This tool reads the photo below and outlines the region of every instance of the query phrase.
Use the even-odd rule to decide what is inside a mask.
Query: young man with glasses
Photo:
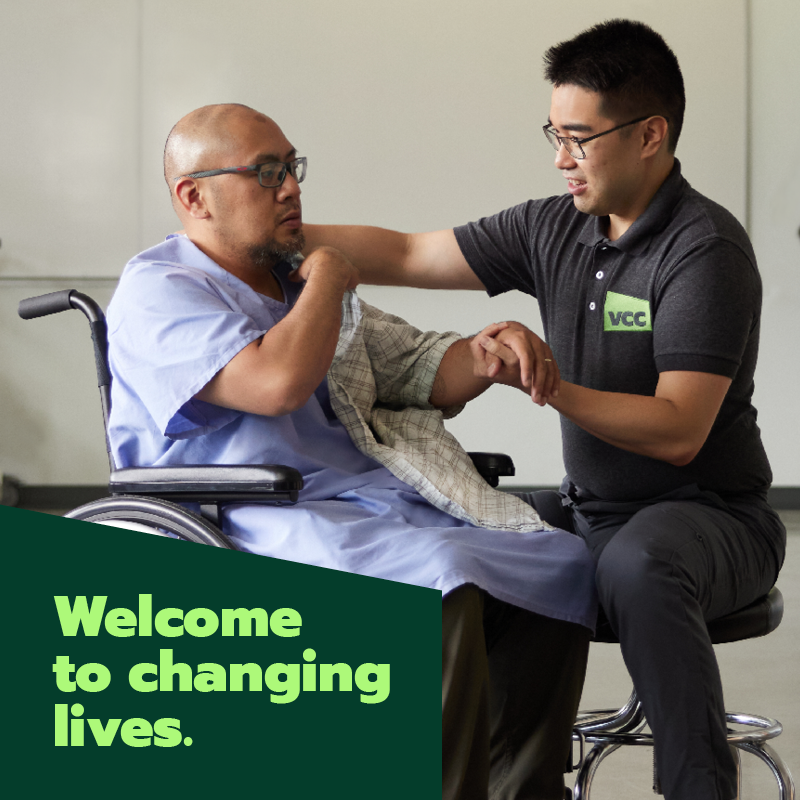
[[[501,378],[560,412],[567,474],[558,497],[570,522],[594,553],[600,597],[653,730],[659,774],[667,800],[729,800],[736,795],[736,769],[727,744],[721,680],[704,622],[741,607],[771,589],[783,560],[786,531],[765,498],[772,478],[751,402],[760,321],[761,283],[747,234],[729,212],[690,188],[674,155],[681,128],[686,97],[676,56],[657,33],[641,23],[612,19],[548,50],[544,74],[554,86],[545,136],[556,151],[555,165],[567,182],[567,195],[531,201],[454,230],[410,235],[363,227],[307,226],[308,243],[336,245],[353,260],[364,282],[437,288],[482,289],[493,295],[515,289],[537,297],[547,342],[517,324],[480,339],[489,355],[502,344],[516,351],[520,367],[513,379],[503,370]]]
[[[273,120],[242,105],[219,105],[197,109],[174,126],[165,149],[165,175],[174,207],[186,231],[138,255],[127,265],[108,310],[109,359],[113,377],[109,438],[116,463],[121,467],[184,464],[287,464],[301,471],[305,484],[295,505],[238,504],[223,511],[224,530],[244,551],[441,590],[442,594],[442,720],[443,796],[456,800],[524,797],[563,800],[566,764],[596,609],[592,557],[580,539],[544,524],[530,505],[486,485],[441,420],[492,384],[473,367],[484,360],[483,348],[454,334],[424,333],[359,301],[353,292],[359,277],[349,260],[331,248],[319,248],[304,261],[305,284],[290,279],[304,241],[300,192],[307,165]],[[502,356],[513,364],[514,353],[504,348]],[[491,324],[489,336],[504,327]]]

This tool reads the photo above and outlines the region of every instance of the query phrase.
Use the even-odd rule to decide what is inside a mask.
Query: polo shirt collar
[[[638,255],[645,251],[651,239],[661,231],[671,217],[672,210],[678,202],[683,191],[684,185],[679,160],[675,159],[671,172],[657,191],[647,208],[618,240],[611,242],[606,238],[607,217],[588,216],[578,240],[582,244],[592,247],[601,242],[633,255]]]

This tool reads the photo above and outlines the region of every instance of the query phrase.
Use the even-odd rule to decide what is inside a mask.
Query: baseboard
[[[78,485],[23,485],[16,485],[13,490],[4,492],[4,504],[35,510],[50,511],[59,510],[66,511],[109,495],[108,486]],[[5,502],[5,495],[15,496],[16,502],[12,503]]]
[[[777,510],[800,510],[800,487],[786,486],[772,486],[768,493],[768,499],[773,508]],[[503,491],[512,492],[532,492],[540,490],[556,490],[558,487],[554,485],[550,486],[536,486],[511,485],[499,487]]]
[[[769,499],[772,506],[777,510],[800,510],[800,487],[771,487],[769,494]]]
[[[21,484],[10,476],[2,475],[2,492],[0,504],[36,510],[69,510],[109,495],[107,486],[93,485],[29,485]],[[776,486],[769,490],[769,501],[775,510],[800,510],[800,487],[790,486]],[[544,489],[556,489],[556,486],[509,485],[500,487],[504,491],[532,492]]]

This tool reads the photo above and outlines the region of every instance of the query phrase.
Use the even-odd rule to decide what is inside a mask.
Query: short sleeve
[[[268,319],[255,320],[243,308],[236,292],[212,280],[201,271],[168,264],[148,262],[132,265],[125,273],[109,310],[109,353],[114,382],[128,394],[136,396],[151,416],[162,435],[174,439],[190,438],[217,430],[240,416],[240,412],[192,399],[241,349],[264,334],[271,325]]]
[[[573,260],[579,257],[575,249],[579,247],[579,238],[589,218],[584,214],[576,214],[570,195],[528,201],[472,223],[454,229],[456,240],[467,262],[492,297],[514,289],[540,299],[545,287],[541,285],[541,276],[546,273],[562,258]]]
[[[493,216],[483,218],[454,229],[456,240],[467,262],[486,288],[489,295],[493,297],[514,288],[530,294],[536,294],[531,280],[532,274],[530,232],[535,223],[536,209],[535,201],[528,202],[505,210]]]
[[[665,273],[657,290],[657,308],[654,318],[654,354],[658,372],[677,370],[706,372],[735,378],[753,333],[758,326],[761,303],[761,282],[755,266],[741,248],[729,241],[713,238],[698,244]]]
[[[388,314],[363,302],[362,332],[379,401],[393,407],[413,406],[423,408],[432,408],[429,399],[441,360],[450,346],[462,338],[457,332],[423,332],[396,316]],[[459,406],[447,411],[446,416],[454,416],[463,406]]]

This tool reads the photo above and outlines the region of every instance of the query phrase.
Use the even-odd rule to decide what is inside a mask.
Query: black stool
[[[642,731],[647,724],[642,706],[634,689],[627,703],[620,709],[579,712],[573,732],[573,740],[579,742],[580,754],[572,797],[576,800],[588,800],[593,778],[601,761],[620,747],[626,745],[653,746],[653,734]],[[795,800],[794,783],[790,772],[780,757],[767,742],[782,733],[782,726],[777,720],[741,713],[726,713],[727,722],[738,727],[729,731],[727,739],[734,752],[737,766],[737,800],[741,794],[741,766],[740,751],[753,753],[768,765],[779,787],[779,800]],[[783,617],[783,598],[776,586],[768,594],[735,612],[708,623],[708,631],[713,644],[741,641],[766,635],[777,628]],[[521,497],[536,508],[541,517],[556,527],[572,531],[572,523],[565,511],[558,493],[550,490],[541,490]],[[599,626],[593,641],[611,643],[620,643],[607,623]],[[654,793],[661,794],[659,778],[654,763]]]
[[[588,800],[594,775],[601,761],[623,745],[653,746],[652,733],[642,733],[646,721],[641,704],[634,690],[626,704],[619,710],[614,709],[580,712],[574,729],[573,738],[580,745],[580,756],[573,793],[574,800]],[[780,757],[767,742],[781,734],[783,728],[777,720],[741,713],[726,713],[728,724],[736,725],[737,729],[729,729],[728,741],[735,753],[737,765],[737,799],[741,793],[741,763],[739,751],[749,752],[758,757],[768,765],[778,785],[780,800],[795,800],[794,784],[790,772]],[[733,613],[708,623],[708,630],[713,644],[739,641],[766,635],[777,628],[783,616],[783,597],[775,586],[769,594]],[[599,631],[595,641],[619,643],[607,626]],[[654,793],[661,794],[657,772],[654,766]]]

